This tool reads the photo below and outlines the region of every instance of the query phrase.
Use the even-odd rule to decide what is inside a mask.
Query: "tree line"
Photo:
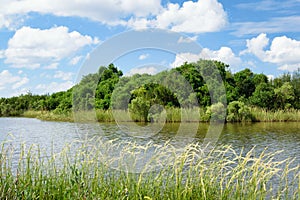
[[[242,113],[246,113],[248,107],[257,107],[269,110],[279,110],[300,109],[300,68],[292,73],[286,73],[276,78],[269,80],[266,75],[253,73],[250,69],[245,69],[235,73],[230,72],[228,65],[218,61],[208,60],[199,60],[198,62],[192,63],[185,63],[181,66],[176,68],[161,72],[155,75],[142,74],[136,74],[132,76],[123,76],[123,72],[111,63],[108,67],[101,66],[97,73],[87,75],[83,77],[80,83],[68,90],[51,94],[37,95],[30,93],[24,94],[17,97],[5,98],[0,98],[0,116],[20,116],[26,111],[30,110],[39,111],[49,111],[60,114],[72,112],[72,109],[77,110],[86,110],[97,109],[101,110],[118,109],[122,109],[129,110],[137,115],[142,116],[146,122],[151,106],[158,104],[163,107],[156,107],[156,109],[179,107],[188,107],[199,106],[205,109],[208,113],[217,108],[222,109],[227,108],[227,117],[235,119]],[[221,88],[215,80],[220,79],[225,89],[225,93],[222,93]]]

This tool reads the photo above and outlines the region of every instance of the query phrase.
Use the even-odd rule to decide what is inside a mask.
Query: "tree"
[[[267,83],[261,82],[256,88],[254,92],[250,98],[250,102],[251,104],[262,108],[273,109],[274,107],[275,95],[274,88],[270,85]]]
[[[290,82],[286,82],[279,88],[274,89],[275,94],[276,98],[276,105],[277,107],[282,109],[286,109],[291,107],[291,104],[294,99],[294,90]]]
[[[227,108],[227,121],[232,122],[250,121],[252,120],[252,116],[250,112],[250,108],[243,103],[245,102],[236,101],[230,102]]]
[[[147,122],[148,120],[148,113],[151,106],[149,97],[148,99],[147,96],[147,91],[145,87],[143,86],[133,91],[132,94],[135,97],[131,100],[129,108],[131,113],[134,115],[133,118],[138,118],[140,122],[141,121]]]
[[[250,69],[245,69],[235,74],[234,75],[235,85],[237,89],[237,91],[240,95],[241,97],[244,96],[245,98],[249,98],[255,90],[255,85],[253,81],[254,74],[253,73]]]

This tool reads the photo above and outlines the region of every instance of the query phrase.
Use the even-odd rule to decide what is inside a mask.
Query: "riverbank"
[[[129,116],[134,118],[134,121],[140,121],[140,119],[136,117],[130,115],[129,111],[115,111],[115,113],[111,110],[98,110],[94,111],[83,111],[74,113],[70,111],[66,113],[59,113],[51,111],[26,111],[20,116],[22,117],[35,118],[48,121],[64,121],[69,122],[80,121],[87,121],[110,122],[115,122],[115,117],[117,114],[118,120],[122,120],[127,121]],[[293,109],[287,110],[281,110],[271,111],[264,109],[255,107],[251,107],[248,114],[248,118],[242,119],[241,122],[300,122],[300,110]],[[165,120],[168,123],[176,123],[182,121],[181,112],[183,113],[184,117],[184,122],[208,122],[210,117],[203,109],[186,109],[182,111],[180,108],[171,108],[166,111]]]
[[[273,161],[273,157],[281,152],[270,153],[264,152],[257,155],[254,148],[248,152],[237,152],[228,146],[221,146],[215,149],[208,149],[198,144],[189,144],[184,151],[177,155],[178,148],[171,146],[168,142],[159,146],[154,146],[150,144],[143,146],[127,142],[122,144],[110,141],[104,142],[100,140],[90,140],[89,145],[77,143],[67,145],[60,153],[43,156],[43,151],[36,146],[29,147],[24,144],[18,148],[10,148],[3,143],[0,153],[0,199],[149,199],[250,199],[299,199],[300,187],[299,165],[295,168],[290,167],[291,160]],[[155,152],[148,162],[138,162],[139,158],[148,150]],[[119,150],[122,146],[120,153],[118,157],[103,154],[103,150],[107,153]],[[18,162],[12,162],[15,157],[19,157]],[[137,166],[144,163],[142,167]],[[16,153],[16,149],[21,150]],[[98,144],[95,146],[90,144]],[[164,164],[161,164],[162,159]]]

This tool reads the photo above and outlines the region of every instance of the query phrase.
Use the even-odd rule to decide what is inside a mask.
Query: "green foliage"
[[[271,84],[265,83],[263,82],[258,85],[249,100],[250,100],[251,105],[254,105],[263,108],[271,109],[274,108],[275,100],[275,94],[273,86],[269,85]]]
[[[206,115],[213,121],[224,121],[225,119],[225,108],[223,104],[219,102],[219,103],[214,104],[208,107],[207,112],[206,110]]]
[[[252,121],[252,116],[250,110],[251,109],[242,102],[238,101],[234,101],[230,103],[229,104],[227,108],[227,113],[228,111],[227,117],[227,121],[232,122],[237,122]]]
[[[285,109],[291,108],[292,106],[291,104],[295,97],[294,98],[294,94],[295,96],[293,88],[290,82],[285,82],[281,87],[274,89],[275,94],[276,98],[276,104],[278,108]]]
[[[235,85],[237,89],[237,91],[240,96],[244,96],[245,98],[249,98],[255,90],[254,77],[253,71],[252,73],[250,69],[245,69],[241,71],[236,73],[234,76]]]
[[[68,91],[63,91],[51,94],[39,95],[34,95],[29,92],[27,94],[9,98],[0,98],[0,116],[20,116],[29,111],[39,111],[48,112],[62,116],[70,114],[72,110],[77,112],[82,111],[102,110],[104,111],[113,109],[127,111],[131,110],[133,118],[139,121],[149,121],[149,109],[154,105],[162,105],[156,112],[160,112],[163,108],[168,109],[180,107],[185,110],[200,107],[207,113],[202,116],[202,120],[215,119],[220,119],[218,109],[222,110],[220,106],[229,104],[242,107],[235,111],[233,110],[228,111],[227,121],[248,121],[251,117],[247,115],[249,107],[257,107],[263,110],[271,111],[282,110],[291,110],[300,109],[300,69],[291,74],[287,73],[272,80],[268,80],[267,76],[263,74],[255,74],[249,69],[245,69],[234,74],[227,70],[229,66],[219,61],[205,60],[199,60],[198,62],[192,63],[184,63],[182,66],[153,75],[144,74],[142,75],[136,74],[129,77],[122,77],[123,73],[112,64],[106,67],[101,66],[97,73],[84,76],[80,82]],[[226,94],[222,90],[221,83],[223,83],[226,91]],[[212,116],[212,110],[216,109],[216,116]],[[168,112],[166,116],[171,116]],[[181,117],[176,117],[177,121]]]
[[[145,122],[150,120],[148,117],[149,111],[152,106],[157,104],[162,106],[169,107],[178,107],[179,105],[175,95],[169,90],[163,86],[158,84],[153,83],[149,83],[142,86],[136,89],[131,92],[131,98],[129,108],[134,117],[132,118],[136,119],[140,119],[137,121],[143,121]],[[154,114],[159,114],[162,110],[160,109],[158,110],[153,110]]]

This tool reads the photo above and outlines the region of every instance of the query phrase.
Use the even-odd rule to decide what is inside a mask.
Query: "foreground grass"
[[[36,118],[43,120],[52,121],[67,121],[72,122],[77,121],[81,121],[85,122],[89,121],[96,122],[94,121],[103,122],[115,122],[116,116],[114,115],[118,115],[118,119],[120,119],[124,121],[128,121],[128,116],[132,117],[128,111],[120,110],[116,111],[108,110],[97,110],[95,111],[77,111],[75,115],[72,111],[65,113],[57,113],[50,111],[27,111],[22,114],[23,117],[27,117]],[[300,110],[293,109],[287,110],[278,110],[272,111],[260,108],[254,107],[250,107],[250,113],[251,117],[246,121],[259,122],[295,122],[300,121]],[[169,108],[166,112],[166,116],[165,121],[169,123],[184,122],[209,122],[209,117],[204,109],[186,109],[182,110],[179,108]],[[140,121],[136,117],[135,121]]]
[[[129,142],[105,141],[94,139],[84,144],[76,143],[66,146],[62,153],[45,156],[38,147],[32,146],[27,148],[23,143],[20,151],[16,151],[8,144],[3,144],[0,154],[0,199],[267,199],[299,199],[300,183],[299,166],[292,168],[289,159],[277,162],[273,160],[277,153],[269,153],[265,151],[259,154],[255,153],[255,148],[248,152],[236,152],[230,147],[224,146],[213,149],[202,147],[198,144],[192,144],[186,147],[180,154],[177,148],[168,143],[157,145],[150,143],[142,146]],[[139,173],[134,173],[134,169],[139,165],[139,156],[148,151],[155,152],[147,163],[139,169]],[[117,149],[121,150],[117,157],[110,157]],[[14,162],[14,158],[18,158],[18,162]]]

